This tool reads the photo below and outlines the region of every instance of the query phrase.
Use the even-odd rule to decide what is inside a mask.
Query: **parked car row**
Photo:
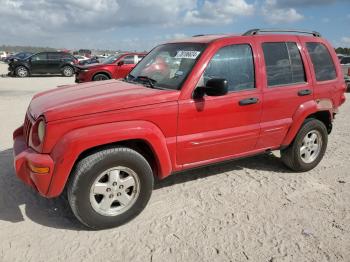
[[[76,74],[76,83],[91,81],[99,81],[103,80],[124,78],[146,54],[144,53],[122,53],[110,56],[106,58],[94,56],[95,57],[87,57],[79,55],[74,56],[66,52],[43,52],[34,54],[22,52],[6,58],[9,65],[9,76],[26,77],[31,75],[44,74],[61,74],[64,76],[70,77]]]

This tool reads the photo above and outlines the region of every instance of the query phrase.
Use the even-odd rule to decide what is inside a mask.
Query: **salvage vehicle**
[[[22,60],[17,60],[15,59],[10,62],[8,70],[10,75],[21,77],[26,77],[31,75],[40,74],[62,74],[63,76],[70,77],[74,75],[74,64],[78,64],[78,60],[75,57],[68,53],[64,52],[40,52],[26,58]]]
[[[334,119],[339,107],[345,102],[345,82],[337,56],[331,45],[316,32],[285,30],[273,30],[253,29],[241,35],[207,35],[178,40],[157,46],[122,80],[114,80],[61,87],[35,95],[30,104],[23,125],[14,131],[14,159],[17,176],[44,197],[53,198],[67,192],[69,203],[77,219],[89,228],[100,229],[115,227],[130,221],[144,209],[150,199],[155,179],[162,179],[185,170],[222,161],[260,154],[280,149],[282,162],[292,171],[305,172],[317,166],[325,154]],[[157,68],[160,60],[162,66]],[[157,79],[152,78],[156,72]]]
[[[113,79],[117,79],[124,78],[134,67],[146,54],[144,53],[120,53],[122,54],[113,55],[109,57],[101,63],[97,64],[90,64],[82,66],[79,65],[75,67],[76,83],[80,83],[92,81],[99,81]]]

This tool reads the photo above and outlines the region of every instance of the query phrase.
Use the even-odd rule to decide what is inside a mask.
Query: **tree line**
[[[350,48],[347,48],[339,47],[335,49],[335,50],[337,54],[350,55]]]

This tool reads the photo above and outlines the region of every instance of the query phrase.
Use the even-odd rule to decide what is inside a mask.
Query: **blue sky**
[[[293,28],[315,30],[320,32],[336,47],[341,46],[350,47],[350,0],[205,0],[60,0],[0,0],[0,44],[48,46],[73,49],[78,48],[137,50],[148,50],[157,44],[174,38],[178,38],[205,33],[240,33],[252,28]]]

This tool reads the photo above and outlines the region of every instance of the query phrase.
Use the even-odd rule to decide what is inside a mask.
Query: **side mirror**
[[[119,66],[120,66],[124,65],[124,61],[120,61],[116,64]]]
[[[206,84],[205,87],[197,87],[197,88],[194,93],[193,97],[199,99],[199,98],[203,98],[205,94],[209,96],[222,96],[227,94],[228,92],[228,83],[226,79],[212,78],[214,79],[209,79]]]

